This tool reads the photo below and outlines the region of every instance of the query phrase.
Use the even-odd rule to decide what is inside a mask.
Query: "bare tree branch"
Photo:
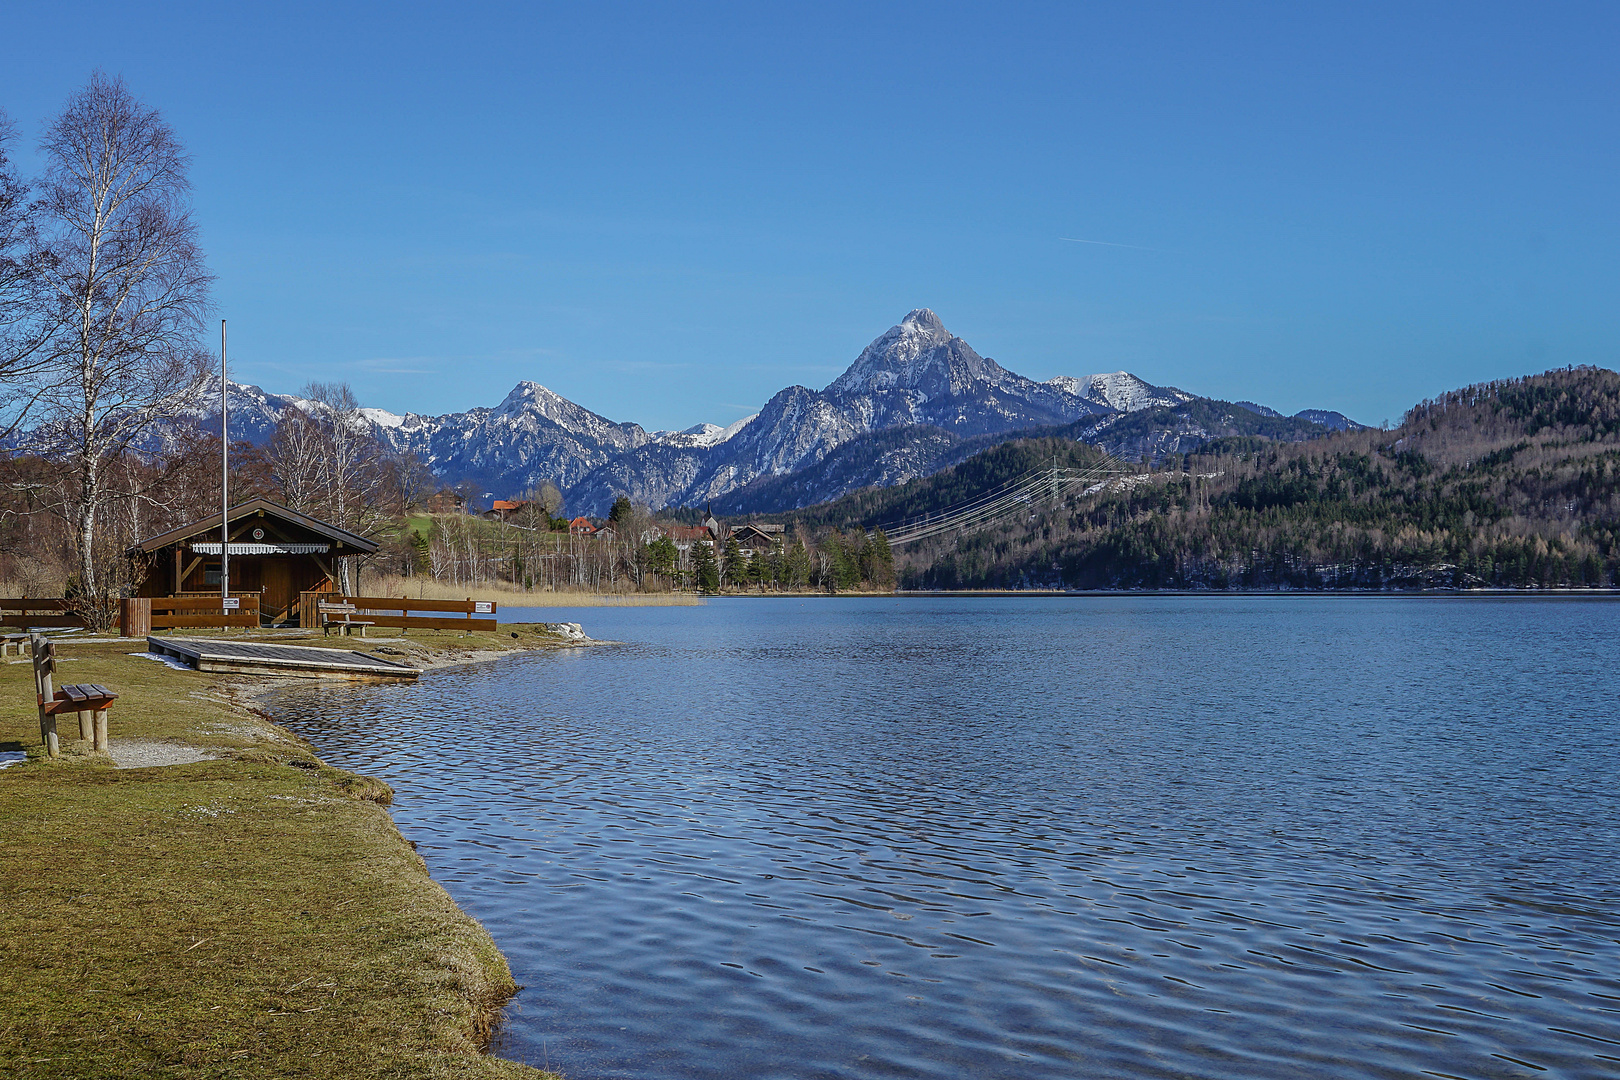
[[[96,525],[108,504],[128,494],[107,475],[157,420],[173,417],[198,393],[209,361],[200,346],[210,284],[189,206],[188,159],[174,134],[158,113],[135,100],[121,80],[98,72],[49,128],[41,146],[48,162],[36,211],[46,280],[54,291],[59,326],[44,353],[46,367],[37,376],[36,402],[44,422],[31,433],[25,448],[70,465],[74,483],[64,497],[63,511],[75,519],[81,588],[94,597],[105,591]]]
[[[53,302],[46,275],[51,259],[40,245],[37,228],[38,208],[29,202],[29,188],[16,171],[9,152],[15,140],[15,126],[0,109],[0,419],[0,436],[9,436],[24,419],[38,392],[26,380],[46,362],[46,347],[60,324],[60,310]]]

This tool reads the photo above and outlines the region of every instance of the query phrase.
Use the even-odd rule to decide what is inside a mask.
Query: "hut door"
[[[275,623],[285,619],[289,608],[297,604],[298,598],[292,579],[292,569],[289,559],[272,557],[262,560],[262,602],[263,614]]]

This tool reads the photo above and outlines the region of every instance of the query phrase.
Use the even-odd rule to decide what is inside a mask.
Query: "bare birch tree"
[[[319,479],[324,517],[340,527],[360,535],[370,535],[380,524],[381,448],[347,383],[310,383],[303,394],[317,406],[313,415],[322,432],[325,452],[320,462]],[[353,595],[354,571],[352,556],[339,559],[339,585],[344,595]]]
[[[64,462],[73,477],[60,511],[73,520],[83,594],[99,599],[106,590],[98,569],[98,517],[123,492],[108,483],[108,471],[158,420],[175,415],[199,391],[209,360],[200,345],[210,286],[189,204],[188,159],[173,132],[157,112],[136,101],[121,80],[97,72],[48,129],[41,146],[46,158],[39,223],[46,273],[60,316],[40,379],[39,401],[45,419],[33,449]]]
[[[283,503],[291,509],[303,513],[319,513],[322,508],[322,462],[325,455],[325,441],[320,425],[302,409],[290,407],[278,424],[265,449],[265,456]]]

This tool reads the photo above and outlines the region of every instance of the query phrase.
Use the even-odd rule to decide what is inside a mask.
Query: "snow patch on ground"
[[[1116,477],[1089,486],[1082,492],[1082,496],[1088,496],[1109,488],[1118,491],[1128,491],[1154,478],[1149,474],[1139,474],[1137,475]]]
[[[1173,479],[1189,475],[1185,473],[1162,473],[1158,474],[1138,474],[1113,478],[1091,485],[1081,492],[1082,497],[1091,495],[1106,489],[1118,491],[1129,491],[1146,482]],[[1202,479],[1211,479],[1224,475],[1224,470],[1200,474],[1189,474]]]
[[[14,765],[23,764],[26,760],[26,753],[23,751],[4,750],[0,752],[0,769]]]
[[[136,652],[127,655],[158,661],[174,669],[187,671],[194,670],[188,664],[173,656],[151,652]]]

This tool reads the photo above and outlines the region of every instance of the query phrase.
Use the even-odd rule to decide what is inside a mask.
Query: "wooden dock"
[[[240,641],[185,639],[148,636],[147,641],[152,652],[180,658],[200,671],[321,678],[333,677],[415,679],[421,674],[420,670],[356,651]]]

